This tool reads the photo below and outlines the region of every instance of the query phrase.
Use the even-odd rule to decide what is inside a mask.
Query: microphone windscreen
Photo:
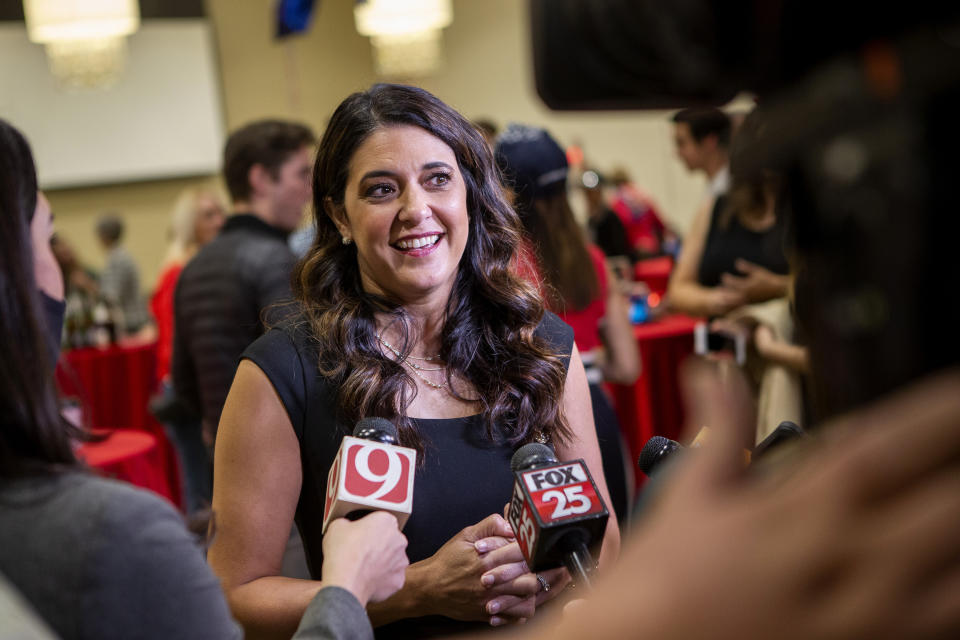
[[[664,456],[680,446],[678,443],[662,436],[653,436],[646,443],[640,453],[638,464],[641,470],[649,476],[651,472],[662,460]]]
[[[558,462],[555,453],[549,446],[539,443],[529,443],[518,448],[512,457],[511,462],[511,468],[513,472],[530,469],[534,467]]]
[[[803,429],[791,421],[783,421],[770,434],[754,447],[753,454],[754,459],[761,457],[778,448],[782,445],[794,440],[802,438],[806,435]]]
[[[398,435],[395,425],[390,421],[381,417],[365,417],[358,421],[352,433],[354,437],[382,442],[389,444],[396,444]]]

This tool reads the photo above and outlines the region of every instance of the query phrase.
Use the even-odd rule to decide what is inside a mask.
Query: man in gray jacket
[[[109,213],[100,217],[97,222],[96,231],[101,244],[107,254],[106,264],[100,276],[100,293],[107,302],[122,313],[122,326],[118,326],[117,330],[125,334],[134,334],[150,323],[151,319],[144,300],[140,294],[139,282],[140,278],[138,268],[133,258],[123,245],[124,223],[117,214]]]

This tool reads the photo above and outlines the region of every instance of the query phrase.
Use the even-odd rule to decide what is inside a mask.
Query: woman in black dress
[[[404,530],[411,564],[402,591],[367,610],[382,637],[426,637],[525,619],[570,581],[565,569],[530,574],[502,514],[511,493],[510,457],[519,445],[536,440],[552,442],[559,459],[584,458],[608,503],[584,370],[569,327],[545,309],[535,290],[515,274],[514,263],[522,232],[516,213],[506,202],[489,147],[468,121],[423,89],[394,85],[378,85],[348,97],[334,112],[319,148],[314,175],[316,241],[294,273],[297,309],[290,321],[269,331],[245,352],[221,418],[215,457],[214,509],[218,528],[208,558],[223,581],[235,615],[248,629],[281,633],[292,628],[312,594],[320,587],[320,530],[327,472],[342,438],[361,417],[382,416],[397,423],[401,444],[419,449],[413,512]],[[293,519],[300,529],[314,581],[279,578],[280,561]],[[601,567],[613,560],[619,548],[616,519],[611,516],[599,556]]]

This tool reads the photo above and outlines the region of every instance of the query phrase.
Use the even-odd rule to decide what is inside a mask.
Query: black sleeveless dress
[[[785,275],[790,271],[784,250],[786,224],[783,215],[779,212],[772,227],[762,232],[751,231],[741,224],[737,216],[732,216],[725,227],[718,222],[725,207],[726,197],[718,197],[715,202],[711,215],[711,222],[698,269],[698,284],[707,287],[719,286],[723,273],[742,275],[734,266],[737,259],[744,259],[778,274]]]
[[[501,514],[513,491],[510,460],[515,448],[506,442],[490,442],[478,415],[454,419],[414,419],[415,423],[425,442],[424,463],[418,466],[415,476],[413,510],[403,530],[408,539],[407,553],[411,563],[428,558],[459,531],[495,513]],[[315,352],[305,331],[294,324],[271,329],[251,345],[241,356],[252,361],[265,373],[277,392],[288,414],[300,444],[303,469],[303,482],[295,517],[312,577],[319,580],[322,561],[322,520],[327,474],[344,436],[352,432],[352,425],[339,425],[335,419],[335,389],[317,371]],[[491,629],[487,623],[466,623],[438,616],[403,620],[376,628],[376,638],[425,638],[462,632]],[[555,315],[548,312],[535,332],[564,356],[567,366],[573,345],[573,330]]]

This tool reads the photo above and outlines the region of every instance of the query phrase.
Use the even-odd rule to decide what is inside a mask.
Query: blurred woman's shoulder
[[[148,491],[80,471],[20,478],[0,485],[0,570],[62,637],[174,637],[195,625],[227,638],[239,635],[215,577],[206,565],[200,545],[186,529],[183,519],[170,502]]]

